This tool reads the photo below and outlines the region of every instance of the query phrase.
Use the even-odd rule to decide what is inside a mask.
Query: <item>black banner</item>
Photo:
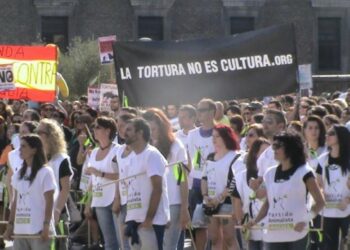
[[[297,89],[297,67],[293,24],[281,25],[228,37],[185,41],[156,41],[118,42],[114,43],[114,57],[116,68],[119,93],[124,92],[132,105],[141,106],[147,106],[171,104],[195,103],[204,97],[209,97],[215,100],[228,100],[236,98],[257,97],[276,95],[293,92]]]

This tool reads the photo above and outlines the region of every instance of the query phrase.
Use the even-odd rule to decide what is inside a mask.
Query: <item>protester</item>
[[[167,117],[168,117],[171,123],[173,130],[176,131],[180,129],[180,126],[178,116],[178,106],[174,105],[167,105],[166,110]]]
[[[326,151],[327,149],[325,145],[325,139],[326,131],[325,126],[322,120],[317,116],[309,116],[306,120],[303,125],[303,135],[304,135],[307,152],[307,160],[310,166],[315,170],[316,170],[318,163],[318,157]]]
[[[227,125],[228,126],[230,125],[230,121],[226,115],[224,113],[224,106],[222,102],[215,102],[216,107],[215,118],[215,122],[219,124]]]
[[[128,182],[127,212],[126,221],[127,225],[126,234],[129,238],[131,245],[131,249],[140,249],[144,250],[153,249],[163,250],[163,241],[165,226],[170,219],[169,205],[167,188],[166,173],[166,166],[167,162],[160,152],[154,147],[149,144],[151,133],[148,123],[144,120],[136,117],[128,122],[125,133],[125,143],[131,147],[135,154],[132,160],[128,173],[129,178]]]
[[[14,240],[13,250],[45,250],[50,249],[51,242],[49,237],[53,234],[54,230],[52,218],[54,201],[54,195],[56,188],[55,177],[52,169],[46,165],[46,157],[44,151],[43,145],[40,139],[37,135],[26,135],[21,137],[20,155],[23,160],[23,165],[19,171],[15,173],[12,179],[12,185],[15,191],[14,196],[14,200],[11,205],[10,215],[7,229],[4,235],[5,239],[10,240],[13,235],[35,235],[39,234],[41,238],[34,238],[30,239],[20,238]]]
[[[170,210],[170,223],[165,230],[163,248],[170,250],[176,250],[177,244],[179,240],[182,230],[186,228],[190,220],[190,217],[188,209],[188,192],[187,167],[188,163],[186,150],[180,140],[176,139],[174,134],[173,134],[170,122],[161,110],[154,108],[153,109],[149,109],[143,114],[143,118],[146,119],[149,123],[151,131],[151,144],[157,148],[172,166],[169,166],[166,176],[167,180],[168,195]]]
[[[326,143],[329,149],[330,150],[319,157],[319,164],[316,171],[318,175],[318,181],[323,191],[326,201],[326,205],[324,209],[320,214],[324,217],[324,239],[322,249],[338,249],[339,243],[339,231],[341,231],[341,236],[342,244],[344,244],[348,231],[350,219],[350,205],[349,207],[350,185],[349,181],[350,175],[350,133],[343,125],[334,125],[327,131],[326,138]]]
[[[205,206],[205,213],[209,216],[208,235],[212,245],[212,249],[239,249],[236,239],[235,226],[234,221],[227,218],[223,219],[211,217],[214,214],[232,214],[233,208],[228,192],[228,188],[227,184],[232,182],[234,177],[233,177],[231,168],[233,163],[239,158],[239,141],[231,128],[225,125],[216,125],[213,130],[213,138],[214,152],[208,155],[207,159],[207,163],[203,172],[203,175],[201,183],[201,189],[203,197],[203,206]]]
[[[23,164],[23,160],[20,156],[20,152],[19,147],[17,148],[13,148],[15,149],[8,153],[8,159],[7,166],[8,166],[7,170],[6,181],[6,185],[8,192],[9,196],[9,200],[12,201],[13,199],[13,195],[11,183],[12,178],[13,174],[17,172],[22,166]],[[19,136],[23,136],[32,133],[37,129],[38,123],[29,121],[24,121],[21,125],[19,129]]]
[[[284,116],[282,112],[277,110],[272,109],[268,109],[265,114],[263,122],[263,129],[265,137],[272,143],[274,135],[279,133],[285,130],[286,125],[286,121]],[[274,152],[272,146],[270,146],[260,155],[257,161],[258,171],[258,179],[254,179],[250,180],[250,187],[257,191],[263,181],[263,177],[268,169],[278,164],[274,156]],[[264,191],[257,193],[258,197],[264,197]]]
[[[180,128],[182,128],[180,130],[176,131],[175,136],[175,137],[179,139],[185,147],[187,150],[188,146],[188,135],[189,131],[195,128],[196,114],[196,109],[191,105],[184,105],[180,107],[178,116]]]
[[[43,143],[47,159],[49,160],[48,165],[53,169],[56,182],[58,195],[54,203],[54,222],[58,229],[60,235],[65,235],[68,231],[68,227],[60,226],[69,220],[69,214],[67,204],[70,188],[70,183],[73,176],[73,172],[71,166],[69,157],[67,154],[67,147],[63,131],[57,122],[53,120],[44,118],[40,122],[36,131]],[[68,239],[62,239],[57,242],[59,250],[64,250],[68,249]]]
[[[112,184],[106,185],[112,180],[118,179],[118,170],[115,157],[117,148],[112,142],[113,142],[116,132],[116,124],[114,119],[106,117],[98,117],[94,125],[94,135],[99,144],[99,146],[92,151],[89,159],[88,168],[85,170],[86,174],[90,174],[92,177],[91,187],[92,193],[92,197],[91,204],[87,204],[85,208],[85,214],[88,218],[92,217],[92,207],[96,208],[96,212],[98,223],[103,235],[104,241],[104,248],[107,250],[114,250],[119,248],[120,236],[119,238],[118,224],[115,215],[112,210],[113,203],[116,191],[116,184]]]
[[[249,151],[246,157],[247,158],[245,164],[246,169],[243,170],[235,175],[236,186],[232,192],[234,203],[234,215],[237,220],[237,223],[240,224],[250,219],[251,220],[255,219],[262,205],[262,201],[256,198],[255,193],[249,186],[249,180],[252,178],[257,178],[258,174],[258,170],[256,162],[258,158],[261,154],[271,143],[266,139],[261,137],[255,140],[249,148]],[[263,235],[262,230],[254,230],[254,229],[248,232],[248,249],[253,250],[263,250]]]
[[[125,231],[125,222],[127,206],[127,186],[125,181],[120,181],[118,184],[116,193],[113,204],[113,212],[115,212],[117,216],[118,228],[121,232]],[[116,153],[116,160],[118,165],[119,175],[120,180],[127,177],[127,172],[130,168],[131,160],[134,155],[134,153],[129,145],[124,144],[117,148]],[[120,114],[117,119],[118,134],[122,140],[125,140],[125,131],[127,122],[136,117],[132,114]],[[126,236],[122,232],[121,237],[120,244],[124,244],[123,245],[124,250],[130,250],[130,245]]]
[[[192,188],[190,194],[190,214],[193,214],[197,206],[201,206],[203,199],[201,192],[201,180],[203,168],[205,164],[206,159],[210,152],[214,152],[214,148],[212,140],[212,134],[214,126],[214,118],[215,114],[216,106],[214,101],[210,99],[202,99],[197,106],[197,116],[198,120],[202,125],[198,128],[194,129],[189,132],[188,141],[189,142],[188,146],[189,154],[191,158],[192,162],[192,167],[190,175],[193,179]],[[196,245],[197,250],[204,250],[207,242],[207,234],[206,225],[194,225],[195,229]]]
[[[267,198],[255,219],[251,220],[248,224],[248,228],[254,226],[266,217],[267,230],[263,237],[266,250],[279,249],[306,249],[308,241],[308,222],[319,213],[323,207],[325,202],[322,194],[319,188],[312,170],[306,163],[305,151],[301,137],[299,135],[290,133],[281,133],[273,136],[273,148],[275,157],[279,164],[267,170],[264,176],[264,181],[267,193]],[[310,212],[308,212],[307,202],[306,198],[309,192],[311,194],[315,202]]]

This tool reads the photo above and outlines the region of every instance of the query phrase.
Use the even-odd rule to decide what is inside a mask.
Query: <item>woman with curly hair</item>
[[[73,173],[70,162],[70,158],[67,154],[67,147],[63,131],[56,121],[49,119],[45,118],[41,120],[37,129],[37,133],[43,141],[45,151],[48,161],[48,165],[53,169],[57,185],[58,198],[55,200],[54,209],[54,220],[56,225],[62,220],[67,221],[69,217],[67,206],[67,202],[69,194],[71,178],[73,177]],[[68,249],[68,241],[65,239],[58,241],[59,249]],[[64,234],[66,232],[59,232],[60,234]]]

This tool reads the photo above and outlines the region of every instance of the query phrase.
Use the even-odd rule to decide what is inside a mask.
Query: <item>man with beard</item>
[[[135,155],[130,160],[130,166],[127,170],[126,177],[135,176],[126,180],[127,184],[127,213],[125,221],[127,225],[126,232],[126,236],[131,237],[131,249],[163,249],[163,241],[165,226],[170,219],[169,204],[167,193],[167,185],[165,173],[167,161],[157,149],[149,144],[150,136],[150,128],[148,124],[144,119],[136,118],[129,121],[126,126],[125,135],[125,143],[133,150]]]

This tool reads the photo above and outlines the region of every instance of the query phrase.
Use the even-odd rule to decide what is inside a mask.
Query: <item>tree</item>
[[[66,80],[70,90],[70,99],[75,99],[82,95],[86,95],[89,84],[93,83],[98,84],[102,82],[105,83],[111,82],[111,79],[115,79],[114,67],[111,71],[110,65],[101,65],[99,55],[98,42],[93,39],[83,41],[80,37],[74,38],[66,53],[60,53],[59,60],[58,70]],[[111,78],[111,73],[113,74]]]

